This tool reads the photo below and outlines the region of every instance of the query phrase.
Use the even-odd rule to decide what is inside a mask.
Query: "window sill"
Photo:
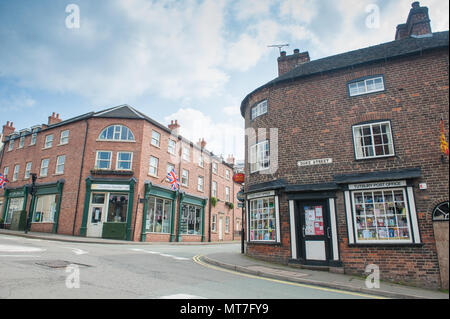
[[[55,145],[59,147],[60,146],[68,145],[70,143],[65,143],[61,144],[61,143],[57,145]]]
[[[158,175],[148,174],[147,175],[154,178],[159,178],[159,176]]]
[[[375,157],[361,158],[356,158],[355,156],[355,161],[361,161],[378,160],[392,158],[397,157],[394,153],[393,155],[379,156]]]
[[[52,174],[52,176],[57,176],[64,175],[64,173],[56,173]]]
[[[45,150],[53,148],[52,147],[51,145],[50,147],[45,147],[41,149],[44,150]]]
[[[153,144],[150,145],[158,149],[161,149],[161,147]]]

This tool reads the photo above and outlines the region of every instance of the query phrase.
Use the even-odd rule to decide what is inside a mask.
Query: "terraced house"
[[[299,266],[363,275],[368,265],[378,266],[382,279],[411,283],[422,286],[448,288],[448,233],[449,164],[447,156],[440,151],[441,119],[446,129],[449,124],[448,46],[449,32],[432,33],[427,8],[414,1],[406,23],[397,27],[394,41],[312,61],[308,52],[294,51],[291,56],[282,51],[278,61],[279,76],[246,96],[241,105],[241,113],[245,120],[246,130],[266,131],[246,139],[246,172],[245,191],[247,199],[247,255]],[[448,129],[444,135],[448,141]]]
[[[205,149],[206,143],[203,139],[194,144],[179,135],[180,124],[174,120],[167,128],[126,104],[98,112],[92,112],[64,121],[54,112],[48,119],[48,123],[17,131],[10,122],[3,126],[3,139],[4,145],[1,155],[1,171],[8,180],[7,187],[1,191],[2,207],[1,215],[7,227],[23,228],[26,214],[32,231],[127,240],[168,242],[179,241],[228,241],[239,238],[235,230],[242,226],[241,210],[237,208],[236,194],[241,188],[232,181],[234,159],[231,155],[226,161]],[[172,191],[167,175],[173,168],[178,176],[181,188],[177,191]],[[37,174],[35,194],[30,194],[32,173]]]

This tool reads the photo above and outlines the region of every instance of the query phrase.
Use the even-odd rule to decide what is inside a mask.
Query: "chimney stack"
[[[173,134],[178,135],[179,135],[179,130],[180,126],[177,121],[178,120],[173,121],[172,119],[171,124],[168,125],[168,127],[172,132]]]
[[[233,155],[228,155],[228,157],[226,161],[228,164],[234,165],[235,163],[235,159]]]
[[[292,55],[286,55],[286,51],[281,51],[280,53],[280,57],[277,59],[278,63],[278,76],[280,76],[288,72],[302,64],[309,62],[310,62],[310,59],[309,52],[300,52],[300,50],[299,49],[295,49]]]
[[[13,126],[13,122],[11,122],[7,121],[6,125],[3,125],[2,135],[3,135],[2,141],[4,142],[6,137],[15,132],[15,128]]]
[[[207,143],[206,142],[203,137],[202,139],[199,139],[198,143],[197,141],[197,145],[203,149],[205,148]]]
[[[56,114],[56,116],[54,111],[51,116],[48,117],[48,126],[59,123],[63,120],[59,118],[59,114]]]
[[[412,7],[409,13],[406,24],[401,24],[397,26],[396,31],[395,40],[400,40],[405,38],[414,37],[421,37],[432,36],[432,32],[431,27],[430,20],[427,7],[421,7],[419,2],[417,1],[412,3]]]

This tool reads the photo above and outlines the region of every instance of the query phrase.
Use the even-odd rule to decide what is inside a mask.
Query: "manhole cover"
[[[35,262],[35,264],[51,268],[65,268],[70,265],[75,265],[85,267],[91,267],[88,265],[77,263],[61,260],[47,260],[45,261],[41,261]]]

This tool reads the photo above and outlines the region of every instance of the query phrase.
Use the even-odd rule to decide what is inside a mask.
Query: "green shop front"
[[[114,239],[125,240],[131,240],[131,225],[133,206],[133,202],[136,178],[126,179],[95,179],[89,176],[86,180],[86,191],[82,223],[80,230],[80,236]]]
[[[192,195],[185,193],[180,193],[179,200],[179,214],[177,240],[178,242],[185,241],[200,241],[205,242],[205,207],[207,202],[207,198],[203,198]]]
[[[11,189],[5,189],[4,196],[4,203],[1,217],[4,221],[5,227],[14,230],[23,230],[26,225],[23,225],[24,217],[26,212],[26,208],[28,192],[28,186],[23,186],[23,187]],[[17,219],[22,220],[18,225],[16,222]]]

